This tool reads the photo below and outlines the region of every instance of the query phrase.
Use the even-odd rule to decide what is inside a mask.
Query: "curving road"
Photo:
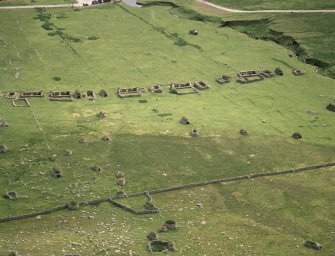
[[[241,10],[229,8],[218,5],[208,2],[204,0],[196,0],[198,3],[214,8],[218,10],[222,10],[223,12],[242,13],[335,13],[335,10]]]

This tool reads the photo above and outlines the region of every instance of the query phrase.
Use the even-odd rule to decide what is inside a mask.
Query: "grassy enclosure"
[[[315,71],[315,67],[289,55],[287,49],[271,41],[257,40],[239,32],[243,27],[220,26],[220,18],[212,17],[204,21],[191,19],[183,13],[168,6],[153,6],[137,9],[123,5],[107,6],[84,9],[45,9],[0,11],[0,89],[3,95],[10,91],[77,91],[81,93],[93,90],[96,95],[95,101],[82,98],[67,102],[50,101],[46,98],[29,98],[30,108],[14,108],[6,97],[0,97],[0,120],[8,122],[9,128],[0,128],[0,145],[7,145],[9,152],[0,154],[1,192],[16,191],[20,197],[15,202],[0,197],[0,217],[32,212],[67,203],[114,195],[121,190],[127,193],[276,169],[284,169],[334,161],[335,144],[334,135],[335,115],[325,107],[334,100],[335,93],[334,80]],[[159,215],[134,216],[106,203],[83,207],[76,211],[64,211],[35,218],[0,224],[0,256],[13,249],[25,255],[56,255],[68,253],[78,253],[82,255],[129,255],[130,250],[138,255],[146,255],[146,235],[151,231],[156,231],[165,220],[174,219],[180,229],[159,234],[161,241],[174,241],[178,250],[174,255],[314,255],[315,251],[303,247],[303,241],[309,239],[318,241],[324,246],[319,255],[331,255],[334,251],[334,231],[335,207],[332,202],[334,191],[334,167],[322,171],[214,185],[153,196],[154,204],[162,210]],[[241,70],[275,69],[282,68],[284,75],[242,85],[235,81],[236,73]],[[178,95],[169,93],[168,83],[194,81],[205,80],[211,87],[196,94]],[[118,88],[142,87],[147,88],[160,83],[165,91],[161,94],[146,92],[139,97],[121,99],[116,94]],[[121,199],[127,205],[139,210],[144,209],[145,197]],[[125,173],[126,186],[118,187],[115,175],[118,170]],[[219,85],[215,79],[224,74],[234,78],[226,85]],[[59,168],[63,177],[57,179],[50,174],[53,167]],[[182,125],[179,121],[183,115],[191,121],[191,125]],[[293,68],[304,71],[305,75],[297,77],[292,74]],[[199,136],[194,138],[189,135],[192,128],[199,129]],[[296,140],[290,137],[295,132],[302,133],[302,139]],[[240,128],[248,129],[248,136],[239,135]],[[103,88],[109,97],[101,97],[97,94]],[[321,50],[311,45],[311,50],[318,56]],[[331,52],[332,45],[325,43],[325,52]],[[324,53],[329,62],[335,61],[332,55]],[[189,34],[191,28],[200,32],[197,36]],[[228,16],[228,20],[240,20],[239,16]],[[106,113],[104,118],[97,117],[100,111]],[[295,16],[300,20],[314,18]],[[283,22],[272,25],[286,27]],[[102,136],[108,136],[109,141],[103,141]],[[94,165],[102,168],[98,173]]]

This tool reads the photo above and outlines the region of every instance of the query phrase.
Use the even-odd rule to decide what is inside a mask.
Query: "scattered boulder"
[[[274,72],[275,72],[275,74],[279,76],[283,76],[283,71],[278,67],[277,67]]]
[[[118,186],[124,186],[126,184],[124,176],[123,178],[119,178],[118,182],[117,183]]]
[[[4,121],[0,121],[0,128],[8,128],[9,126],[9,124],[8,123]]]
[[[78,202],[72,201],[67,205],[69,210],[78,210],[80,206]]]
[[[0,153],[7,153],[9,150],[7,146],[5,145],[1,145],[0,148]]]
[[[182,117],[180,120],[180,123],[186,125],[191,124],[191,123],[186,117]]]
[[[176,230],[177,228],[176,222],[173,220],[166,220],[163,224],[164,227],[165,225],[166,229],[171,230]]]
[[[72,150],[67,149],[66,151],[65,149],[64,156],[72,156],[73,154]]]
[[[158,240],[158,236],[155,232],[151,231],[147,236],[148,240],[151,241]]]
[[[53,167],[51,171],[52,176],[53,176],[57,178],[59,178],[63,176],[60,170],[58,169],[60,168],[54,167]]]
[[[125,174],[124,173],[119,171],[119,172],[116,173],[116,177],[119,178],[124,178],[125,176]]]
[[[95,99],[95,95],[93,91],[92,90],[88,90],[86,94],[89,99],[91,100]]]
[[[199,133],[197,129],[192,129],[191,131],[191,135],[192,137],[196,137],[200,134]]]
[[[14,200],[18,199],[18,195],[17,192],[13,191],[9,191],[11,192],[6,192],[4,196],[6,198],[10,200]]]
[[[326,109],[330,111],[335,112],[335,104],[331,103],[329,103],[326,108]]]
[[[318,250],[321,250],[321,246],[322,248],[321,244],[318,243],[313,241],[307,240],[304,242],[304,246],[310,248]]]
[[[189,34],[194,35],[198,35],[198,31],[195,29],[191,29],[189,32]]]
[[[109,141],[110,140],[108,136],[106,135],[105,134],[102,138],[103,141]]]
[[[301,139],[302,137],[302,135],[300,133],[296,132],[295,131],[292,135],[292,138],[297,139]]]
[[[99,118],[102,119],[106,118],[107,114],[104,112],[99,112],[98,115]]]
[[[304,75],[304,72],[300,71],[302,70],[295,69],[292,71],[293,75],[298,76]]]
[[[92,170],[97,172],[101,172],[102,170],[102,168],[96,165],[95,165],[91,167]]]
[[[242,128],[241,130],[240,128],[240,134],[246,136],[244,135],[248,135],[248,131],[247,130]]]
[[[107,97],[108,95],[106,91],[107,90],[101,89],[99,93],[100,96],[103,97]]]

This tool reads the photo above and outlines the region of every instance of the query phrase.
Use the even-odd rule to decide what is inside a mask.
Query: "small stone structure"
[[[82,98],[82,95],[80,91],[76,89],[73,96],[74,98],[78,99]]]
[[[301,76],[304,75],[304,72],[300,71],[302,70],[295,69],[292,71],[293,75],[297,76]]]
[[[192,137],[195,137],[199,135],[199,131],[196,129],[192,129],[190,133]]]
[[[107,90],[101,89],[99,93],[100,96],[103,97],[107,97],[108,95],[109,94],[105,91]]]
[[[12,103],[13,107],[30,107],[30,104],[27,98],[15,98],[17,99],[12,99]]]
[[[216,81],[221,84],[228,83],[231,81],[231,77],[225,75],[221,75],[223,76],[216,78]]]
[[[292,138],[297,139],[301,139],[302,137],[302,135],[300,133],[296,132],[295,131],[292,135]]]
[[[58,169],[60,168],[54,167],[53,167],[51,171],[52,176],[58,178],[62,177],[63,176],[60,170]]]
[[[188,82],[184,83],[171,83],[170,86],[170,92],[174,94],[181,95],[185,94],[198,93],[198,91],[197,89],[193,87],[191,82]]]
[[[71,91],[50,91],[49,96],[49,100],[54,101],[73,101],[73,98],[70,92]]]
[[[335,104],[331,103],[329,103],[326,108],[326,109],[330,111],[335,112]]]
[[[169,251],[176,251],[176,247],[174,243],[172,242],[168,242],[157,240],[153,240],[148,242],[148,250],[150,253],[157,252],[163,252],[167,253]]]
[[[6,198],[10,200],[16,200],[18,199],[18,195],[17,192],[13,191],[8,191],[10,192],[6,192],[4,196]]]
[[[145,92],[145,88],[135,87],[131,88],[118,88],[117,95],[121,98],[133,97],[137,97],[141,96],[142,93]]]
[[[96,98],[94,92],[92,90],[88,90],[86,93],[86,97],[87,96],[89,100],[94,100]]]
[[[108,136],[106,135],[104,135],[101,139],[104,141],[109,141],[110,140]]]
[[[34,97],[40,97],[40,98],[45,96],[42,90],[40,91],[35,91],[21,92],[20,98],[21,96],[21,98]]]
[[[126,177],[121,177],[123,178],[119,178],[117,184],[119,186],[125,186],[126,183],[125,178]]]
[[[116,177],[119,178],[124,178],[125,176],[126,175],[122,172],[118,171],[116,174]]]
[[[0,121],[0,128],[8,128],[9,126],[9,124],[8,123],[4,121]]]
[[[67,206],[69,210],[78,210],[80,206],[78,202],[72,201],[67,205]]]
[[[247,129],[242,128],[241,130],[240,128],[240,134],[246,136],[244,135],[248,135],[248,133]]]
[[[270,78],[275,76],[275,73],[269,70],[262,70],[261,72],[260,70],[260,75],[261,75],[265,78]]]
[[[18,92],[7,92],[4,97],[8,99],[16,99],[20,96],[16,93]]]
[[[97,172],[101,172],[102,170],[102,168],[96,165],[95,165],[91,167],[92,170]]]
[[[101,110],[98,114],[98,116],[101,120],[102,119],[106,118],[107,114],[105,112],[101,112]]]
[[[195,29],[191,29],[189,32],[189,34],[194,35],[198,35],[198,31]]]
[[[158,240],[158,236],[155,232],[151,231],[147,236],[148,240],[151,241]]]
[[[254,70],[251,70],[247,71],[239,71],[237,74],[237,80],[238,82],[243,84],[244,83],[248,83],[263,80],[264,78],[260,73]]]
[[[72,156],[73,154],[72,150],[68,149],[66,149],[64,153],[64,156]]]
[[[304,246],[310,248],[318,250],[321,250],[321,246],[322,248],[321,244],[318,243],[313,241],[307,240],[304,242]]]
[[[275,74],[279,76],[283,76],[283,71],[278,67],[277,67],[274,72],[275,72]]]
[[[194,87],[198,89],[199,90],[209,89],[210,88],[209,85],[202,81],[195,81],[194,83]]]
[[[0,153],[7,153],[9,150],[7,146],[5,145],[0,145]]]
[[[154,85],[149,88],[149,91],[153,93],[163,93],[163,88],[158,84],[156,85]]]
[[[183,116],[180,120],[180,123],[186,125],[191,124],[191,123],[188,118],[187,118]]]

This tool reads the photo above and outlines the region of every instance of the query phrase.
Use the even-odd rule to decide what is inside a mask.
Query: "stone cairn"
[[[302,135],[300,133],[296,132],[295,131],[292,135],[292,138],[297,139],[301,139],[302,137]]]
[[[199,131],[196,129],[192,129],[190,134],[191,134],[192,137],[197,137],[199,135]]]
[[[124,173],[119,171],[119,172],[116,173],[116,176],[118,179],[117,185],[120,186],[124,186],[126,183],[125,179],[125,175]]]
[[[101,110],[98,114],[98,117],[101,119],[103,119],[107,117],[107,114],[105,112],[101,112]]]
[[[242,128],[241,130],[240,128],[240,134],[246,136],[244,135],[248,135],[248,131],[246,129]]]
[[[51,171],[52,176],[58,178],[62,177],[63,176],[60,170],[58,169],[60,168],[54,167],[53,167]]]

